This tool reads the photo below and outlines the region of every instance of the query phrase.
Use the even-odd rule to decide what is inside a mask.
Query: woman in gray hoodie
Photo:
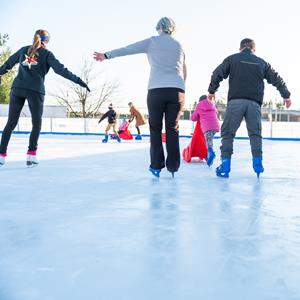
[[[175,22],[170,18],[164,17],[159,20],[156,27],[159,36],[154,36],[130,45],[117,49],[103,53],[95,52],[94,55],[95,60],[100,61],[117,57],[142,53],[147,54],[148,60],[151,68],[148,86],[148,91],[147,102],[149,114],[150,136],[150,149],[151,163],[149,169],[154,176],[159,177],[162,168],[166,166],[169,172],[174,176],[174,172],[178,171],[180,164],[180,157],[179,140],[178,123],[184,103],[185,84],[186,74],[185,55],[181,44],[175,39],[173,35],[175,31]],[[167,159],[165,160],[164,152],[162,142],[162,123],[163,117],[165,117],[166,139]]]

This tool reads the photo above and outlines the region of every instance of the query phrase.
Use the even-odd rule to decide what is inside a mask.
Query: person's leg
[[[242,100],[233,100],[229,101],[227,107],[224,120],[221,127],[221,156],[223,158],[230,158],[233,153],[233,141],[237,131],[242,121],[246,111],[247,105],[248,100],[240,99]]]
[[[261,108],[258,103],[257,103],[253,101],[250,101],[246,104],[248,104],[245,116],[246,126],[247,126],[248,134],[250,141],[252,156],[255,157],[262,157],[262,135],[261,130],[262,132],[261,117]]]
[[[179,168],[180,164],[180,158],[179,135],[179,124],[180,114],[183,108],[184,104],[184,96],[185,96],[184,92],[178,89],[174,88],[169,88],[166,97],[167,103],[165,113],[166,142],[167,156],[166,164],[167,168],[170,172],[177,172]]]
[[[248,135],[250,140],[251,150],[253,159],[252,165],[254,170],[259,178],[260,173],[265,172],[262,163],[262,138],[261,127],[262,129],[261,122],[261,108],[258,103],[253,101],[249,101],[245,117],[246,125],[247,125]]]
[[[108,134],[110,130],[112,125],[109,123],[108,123],[106,128],[105,131],[105,135],[109,135]]]
[[[6,155],[7,149],[8,144],[11,136],[12,131],[14,130],[17,124],[23,107],[26,99],[25,96],[24,91],[20,89],[12,89],[10,94],[10,98],[9,111],[7,123],[3,131],[1,139],[0,152],[0,154]]]
[[[206,131],[204,134],[206,140],[207,148],[207,154],[206,161],[208,166],[210,166],[212,165],[216,155],[215,156],[215,152],[213,150],[213,139],[216,132],[215,130],[208,130],[210,131]]]
[[[138,126],[136,126],[136,129],[139,136],[140,134],[140,130]]]
[[[104,143],[107,143],[108,141],[108,135],[110,128],[111,130],[111,125],[112,124],[108,123],[106,128],[105,131],[105,136],[103,140],[102,138],[102,142]]]
[[[216,132],[211,130],[207,131],[204,134],[204,135],[206,142],[207,148],[213,148],[213,138]]]
[[[233,141],[236,133],[243,119],[247,106],[247,102],[250,100],[242,99],[237,100],[233,100],[229,101],[227,107],[224,120],[221,129],[221,138],[222,136],[221,145],[221,164],[216,169],[216,175],[220,177],[229,177],[231,166],[231,156],[233,153]]]
[[[112,126],[114,134],[118,142],[121,142],[121,140],[116,129],[116,123],[113,123]]]
[[[165,104],[163,100],[163,89],[148,90],[147,103],[149,115],[150,139],[150,157],[151,161],[150,168],[157,169],[161,169],[165,167],[165,160],[162,142],[162,121],[165,108]]]
[[[42,120],[44,101],[44,95],[36,92],[31,91],[27,91],[27,99],[29,107],[31,113],[32,125],[32,130],[30,135],[28,153],[35,153],[37,149],[39,136],[40,134],[42,124]]]

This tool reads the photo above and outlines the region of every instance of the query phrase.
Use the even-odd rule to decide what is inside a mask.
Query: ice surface
[[[39,154],[41,163],[37,168],[27,169],[24,162],[28,136],[12,136],[6,165],[0,169],[0,300],[217,300],[233,300],[300,299],[300,205],[299,142],[286,142],[264,141],[264,160],[265,172],[258,181],[251,167],[251,159],[248,140],[236,140],[231,177],[227,179],[216,178],[214,174],[215,163],[213,168],[209,168],[203,163],[196,162],[189,164],[183,162],[180,171],[173,180],[165,170],[158,181],[147,170],[149,162],[149,141],[101,144],[99,137],[41,136]],[[189,143],[189,139],[182,139],[182,148]],[[220,141],[216,140],[216,150]]]

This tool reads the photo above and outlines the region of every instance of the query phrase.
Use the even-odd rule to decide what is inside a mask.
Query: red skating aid
[[[183,158],[186,162],[191,162],[192,157],[197,157],[201,159],[205,159],[207,156],[207,150],[206,141],[200,125],[200,121],[197,121],[196,126],[194,130],[190,144],[184,149],[182,154]]]

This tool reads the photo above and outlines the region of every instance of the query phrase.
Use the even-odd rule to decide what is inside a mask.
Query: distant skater
[[[197,121],[199,120],[201,124],[201,128],[204,134],[206,142],[207,148],[207,154],[206,161],[208,166],[212,165],[216,155],[213,149],[213,140],[214,136],[220,129],[219,121],[218,119],[216,106],[212,101],[207,99],[207,95],[203,95],[199,98],[199,102],[196,107],[191,117],[192,121]]]
[[[4,164],[8,145],[11,135],[19,120],[20,114],[26,100],[27,100],[31,114],[32,122],[32,129],[29,140],[29,145],[27,155],[27,166],[34,166],[38,164],[36,155],[41,127],[45,92],[44,80],[46,75],[51,67],[56,73],[76,83],[85,88],[89,91],[88,85],[78,77],[72,73],[59,62],[55,57],[53,53],[46,49],[48,43],[50,38],[49,33],[45,30],[37,30],[34,36],[32,45],[23,47],[10,57],[0,68],[0,77],[19,63],[19,68],[18,73],[13,82],[10,94],[10,99],[8,120],[2,134],[0,149],[0,166]]]
[[[108,135],[110,130],[112,129],[116,138],[118,142],[121,142],[121,140],[116,129],[117,118],[117,114],[115,110],[114,111],[113,106],[111,103],[108,107],[108,111],[101,117],[98,123],[102,122],[106,117],[108,120],[108,124],[105,130],[105,137],[102,141],[103,143],[107,143],[108,141]]]
[[[142,140],[141,132],[139,127],[145,124],[146,124],[146,122],[142,114],[136,107],[132,102],[129,102],[128,104],[130,109],[130,113],[129,122],[130,124],[135,118],[135,126],[137,130],[138,135],[134,138],[137,140]]]
[[[148,86],[148,91],[147,102],[149,114],[150,136],[150,155],[151,161],[149,170],[154,176],[159,177],[161,170],[166,166],[168,171],[174,176],[174,173],[178,171],[180,164],[180,157],[179,140],[178,123],[181,112],[183,108],[185,95],[185,82],[186,76],[185,55],[182,46],[174,37],[175,27],[175,22],[170,18],[165,17],[160,19],[157,24],[156,29],[159,35],[151,37],[128,46],[104,53],[95,52],[94,57],[98,62],[117,57],[142,53],[147,54],[148,60],[151,68]],[[165,160],[164,152],[162,142],[162,122],[164,116],[165,118],[167,159]]]
[[[255,172],[259,178],[260,173],[264,172],[262,161],[263,154],[262,150],[261,119],[261,106],[263,102],[264,88],[264,78],[270,84],[276,87],[283,99],[284,104],[288,109],[291,105],[290,94],[283,80],[268,63],[261,58],[255,55],[255,44],[254,40],[246,38],[241,41],[240,46],[240,52],[227,57],[213,72],[208,90],[209,92],[208,99],[213,99],[221,81],[229,77],[229,82],[228,103],[223,123],[221,129],[221,164],[216,170],[216,175],[220,177],[229,177],[231,166],[231,157],[233,153],[233,141],[236,133],[244,117],[245,119],[251,146],[252,158],[252,165]]]

